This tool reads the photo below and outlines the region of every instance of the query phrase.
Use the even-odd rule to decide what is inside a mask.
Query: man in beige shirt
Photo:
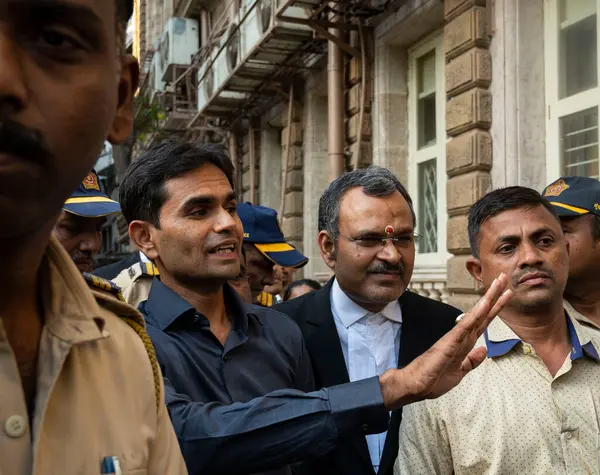
[[[400,449],[395,468],[395,474],[504,474],[599,474],[600,365],[599,361],[600,337],[565,313],[562,304],[562,295],[568,275],[568,248],[558,218],[551,205],[534,190],[521,187],[512,187],[491,192],[476,203],[469,212],[469,235],[473,257],[468,260],[467,267],[472,276],[485,287],[490,285],[490,277],[501,271],[509,275],[514,297],[491,324],[480,341],[488,349],[488,357],[477,372],[468,375],[459,387],[438,399],[416,403],[405,408],[400,431]]]
[[[600,332],[600,183],[597,179],[585,177],[574,176],[561,178],[546,187],[543,193],[544,198],[550,202],[560,217],[562,228],[569,246],[569,277],[564,295],[564,301],[565,309],[575,318],[583,324]]]
[[[140,315],[135,310],[111,296],[89,290],[71,258],[50,234],[64,202],[94,164],[107,137],[113,144],[123,142],[131,132],[133,92],[139,79],[137,61],[123,53],[123,24],[132,8],[121,0],[0,0],[0,260],[4,268],[0,278],[0,475],[72,475],[109,473],[166,475],[187,473],[163,399],[162,379]]]

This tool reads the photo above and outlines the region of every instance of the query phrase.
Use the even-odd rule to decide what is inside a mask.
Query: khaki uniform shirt
[[[134,265],[120,272],[112,281],[121,288],[122,294],[126,302],[132,306],[137,308],[141,302],[147,300],[152,284],[154,277],[159,275],[158,269],[151,263],[141,262]]]
[[[47,250],[41,279],[42,295],[45,323],[39,346],[37,392],[31,427],[16,361],[0,321],[0,475],[92,475],[101,473],[101,464],[105,458],[116,457],[123,475],[166,475],[187,473],[165,404],[157,407],[152,366],[141,339],[117,314],[141,320],[140,315],[130,307],[109,296],[91,292],[67,254],[53,238]],[[160,395],[163,400],[163,389],[161,384]]]
[[[485,337],[479,343],[488,346],[488,358],[455,388],[440,398],[412,404],[404,408],[399,438],[399,452],[394,474],[421,475],[443,474],[470,475],[494,474],[511,475],[562,475],[599,474],[600,400],[600,337],[569,317],[568,323],[573,349],[554,378],[530,344],[524,342],[498,317],[492,322]]]

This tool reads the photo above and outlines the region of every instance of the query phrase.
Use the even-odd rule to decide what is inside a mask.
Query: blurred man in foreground
[[[0,447],[0,474],[67,475],[110,473],[185,474],[185,469],[163,399],[162,379],[139,312],[111,296],[89,290],[74,262],[51,234],[65,201],[95,163],[107,138],[113,144],[122,142],[131,134],[133,97],[139,79],[137,61],[124,53],[124,26],[132,10],[132,3],[121,0],[0,0],[0,259],[4,267],[0,279]]]

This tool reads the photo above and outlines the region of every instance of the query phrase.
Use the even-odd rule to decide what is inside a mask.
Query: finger
[[[497,277],[484,295],[477,303],[470,312],[469,312],[459,321],[461,322],[457,325],[465,327],[469,331],[477,330],[486,320],[490,311],[495,305],[500,298],[507,285],[507,277],[502,273],[498,278]]]
[[[510,301],[513,295],[512,289],[506,289],[500,297],[490,312],[489,312],[487,317],[479,328],[477,334],[479,336],[484,332],[491,322]]]
[[[460,369],[464,376],[469,372],[476,368],[486,359],[487,352],[486,348],[482,346],[471,350],[465,358],[462,363]]]

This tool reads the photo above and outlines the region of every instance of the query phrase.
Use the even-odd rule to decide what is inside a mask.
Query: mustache
[[[550,269],[545,267],[526,267],[528,268],[521,269],[513,274],[512,279],[512,286],[517,287],[521,279],[528,274],[535,273],[541,273],[545,275],[552,280],[555,280],[555,276],[554,272]]]
[[[401,261],[396,264],[392,264],[384,261],[379,261],[381,262],[376,262],[367,269],[367,272],[373,274],[397,273],[403,275],[405,270]]]
[[[77,250],[73,252],[72,251],[71,256],[72,260],[77,263],[86,263],[93,260],[93,254],[90,252],[86,252],[78,250]]]
[[[20,157],[34,162],[43,163],[52,160],[52,155],[40,131],[28,128],[10,119],[4,119],[0,121],[0,153],[3,153]]]

